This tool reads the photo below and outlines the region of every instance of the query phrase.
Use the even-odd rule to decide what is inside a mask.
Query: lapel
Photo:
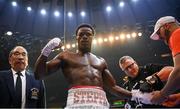
[[[13,100],[15,100],[15,93],[14,82],[13,75],[11,70],[10,69],[7,73],[6,77],[5,75],[6,79],[6,82],[10,91],[10,95],[12,96]]]
[[[30,91],[32,86],[30,85],[32,85],[31,82],[31,77],[26,71],[25,75],[26,73],[26,107],[28,103],[28,98],[30,97],[29,93],[30,95]]]

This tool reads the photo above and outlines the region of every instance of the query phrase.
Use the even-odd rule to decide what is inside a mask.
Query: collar
[[[13,74],[13,76],[16,75],[17,72],[12,68],[11,69],[11,70]],[[24,70],[22,71],[21,72],[23,77],[25,77],[25,70]]]

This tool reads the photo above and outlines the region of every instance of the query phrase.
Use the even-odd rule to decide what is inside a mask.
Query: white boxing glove
[[[131,100],[133,101],[140,102],[144,104],[152,104],[151,99],[153,95],[151,94],[153,93],[142,93],[141,91],[137,90],[132,90],[131,93],[132,93],[132,97]]]
[[[54,38],[48,42],[44,48],[42,49],[41,54],[47,57],[48,57],[51,52],[55,47],[59,46],[60,42],[61,44],[61,39],[56,37],[57,38]]]

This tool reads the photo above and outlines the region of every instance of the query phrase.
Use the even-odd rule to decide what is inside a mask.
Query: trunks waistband
[[[79,86],[74,86],[69,89],[73,89],[84,88],[91,88],[94,89],[92,88],[103,90],[102,87],[96,86],[83,86],[77,85]]]

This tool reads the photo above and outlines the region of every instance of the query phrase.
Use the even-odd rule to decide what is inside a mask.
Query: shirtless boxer
[[[95,30],[90,25],[86,24],[82,24],[77,28],[76,33],[76,38],[78,42],[78,52],[74,53],[69,51],[64,51],[60,53],[53,59],[48,62],[47,61],[48,57],[52,50],[53,49],[61,44],[62,46],[61,41],[59,38],[55,38],[48,42],[48,43],[43,49],[40,56],[39,57],[36,62],[35,69],[35,77],[38,79],[42,79],[42,77],[46,76],[52,73],[57,71],[60,67],[61,68],[64,75],[68,82],[69,82],[70,88],[68,92],[68,95],[66,107],[67,109],[76,108],[92,108],[105,109],[109,108],[109,104],[107,100],[105,92],[104,93],[103,88],[104,86],[108,88],[109,90],[123,99],[130,99],[135,100],[135,98],[141,97],[142,102],[146,102],[148,97],[142,96],[141,92],[135,91],[132,93],[116,85],[116,82],[109,70],[105,60],[102,58],[95,55],[91,53],[91,46],[93,37],[95,33]]]

